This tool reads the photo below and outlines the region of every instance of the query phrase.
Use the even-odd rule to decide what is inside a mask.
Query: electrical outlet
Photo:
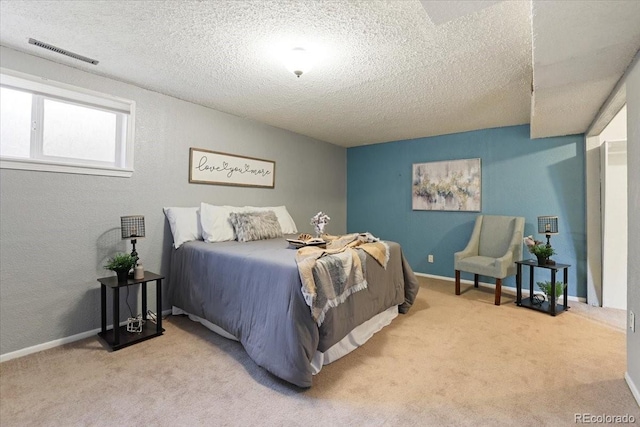
[[[634,331],[635,333],[635,315],[632,310],[629,313],[629,327],[633,333]]]
[[[433,255],[431,254],[429,254],[428,257],[428,261],[429,263],[433,263],[434,261]]]

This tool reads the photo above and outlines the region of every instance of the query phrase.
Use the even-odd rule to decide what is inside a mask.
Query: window
[[[0,168],[39,170],[73,173],[131,177],[133,170],[133,138],[135,102],[4,69],[0,69]]]

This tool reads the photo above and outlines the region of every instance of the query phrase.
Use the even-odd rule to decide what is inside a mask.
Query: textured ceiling
[[[584,132],[640,46],[640,1],[450,1],[309,1],[305,0],[169,1],[0,1],[0,44],[91,72],[343,146],[352,146],[527,123],[532,123],[532,136],[539,137]],[[285,51],[300,45],[318,56],[314,67],[298,79],[284,68],[281,56]],[[30,37],[100,61],[96,67],[27,44]]]
[[[531,116],[531,136],[535,138],[585,132],[640,47],[640,1],[610,1],[533,1],[533,44],[534,88]]]

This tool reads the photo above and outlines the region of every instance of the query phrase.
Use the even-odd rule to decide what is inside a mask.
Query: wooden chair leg
[[[500,278],[496,278],[495,298],[495,305],[499,306],[500,305],[501,293],[501,287],[502,281]]]
[[[474,287],[477,288],[479,287],[479,276],[480,275],[476,274],[474,276]]]
[[[460,295],[460,272],[459,270],[455,270],[455,293],[456,295]]]

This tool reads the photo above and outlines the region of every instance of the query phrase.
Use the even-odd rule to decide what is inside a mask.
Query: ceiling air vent
[[[32,38],[29,38],[28,43],[60,54],[82,61],[95,65],[97,65],[100,61],[93,59],[74,53],[40,41],[36,40]]]

